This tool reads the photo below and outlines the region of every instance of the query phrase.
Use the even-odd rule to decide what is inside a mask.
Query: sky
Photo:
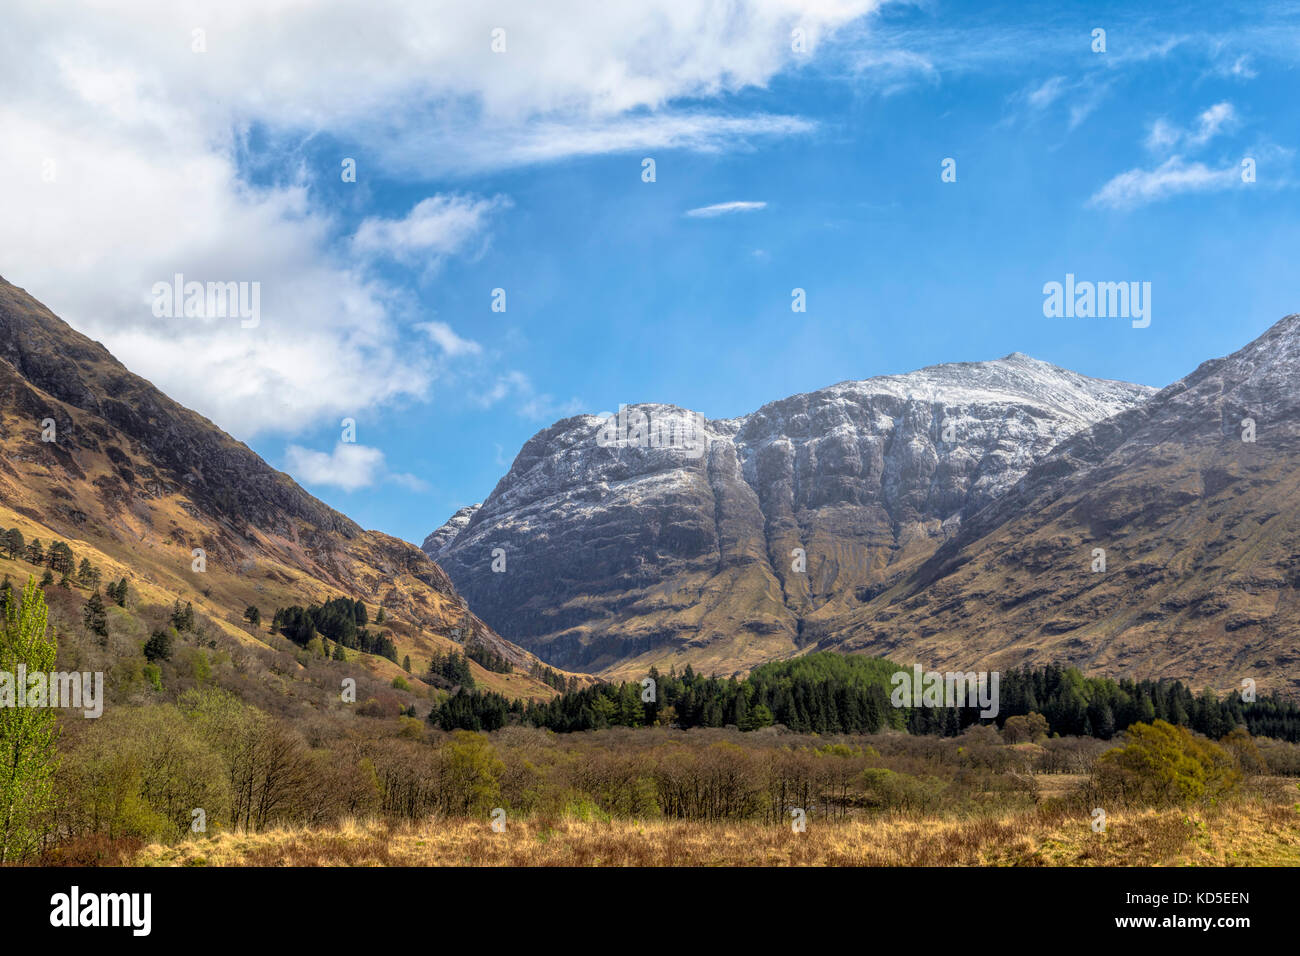
[[[1245,344],[1300,305],[1298,172],[1300,4],[898,3],[875,0],[585,0],[377,0],[310,5],[288,0],[8,2],[0,58],[0,271],[167,393],[206,416],[358,523],[419,543],[459,507],[485,499],[529,437],[564,416],[654,400],[729,418],[798,392],[942,362],[988,360],[1019,351],[1085,374],[1162,386]],[[1150,283],[1150,325],[1136,329],[1128,318],[1045,316],[1045,284],[1075,281]],[[258,317],[159,315],[156,284],[189,281],[257,283]]]

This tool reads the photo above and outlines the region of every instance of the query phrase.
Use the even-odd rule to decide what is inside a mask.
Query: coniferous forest
[[[1254,735],[1300,742],[1300,706],[1275,694],[1247,703],[1237,691],[1220,698],[1207,690],[1197,695],[1180,682],[1134,681],[1085,676],[1075,668],[1050,665],[1001,673],[998,716],[983,720],[975,707],[893,707],[890,677],[902,668],[887,660],[820,652],[796,659],[762,665],[743,678],[703,677],[688,666],[681,674],[648,672],[653,685],[627,682],[602,684],[565,693],[545,703],[510,701],[498,694],[464,689],[432,710],[429,719],[443,729],[493,730],[515,723],[567,733],[616,726],[734,727],[746,731],[777,724],[799,733],[837,734],[874,733],[891,728],[915,734],[955,736],[974,723],[990,723],[1002,728],[1009,718],[1041,713],[1052,735],[1110,739],[1133,724],[1162,720],[1215,739],[1240,726]]]

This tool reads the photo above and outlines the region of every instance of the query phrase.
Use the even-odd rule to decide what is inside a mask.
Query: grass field
[[[1061,866],[1300,865],[1300,805],[1249,799],[1210,809],[1129,812],[1110,815],[1105,833],[1093,832],[1090,818],[1061,812],[1036,811],[971,819],[885,817],[839,823],[809,822],[805,832],[795,834],[789,826],[718,822],[541,820],[509,821],[504,832],[494,833],[486,820],[437,820],[399,826],[357,821],[330,830],[280,829],[254,834],[228,833],[169,846],[147,845],[125,863],[142,866],[597,866]]]

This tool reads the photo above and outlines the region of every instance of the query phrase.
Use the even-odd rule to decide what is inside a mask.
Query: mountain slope
[[[882,653],[903,650],[928,664],[982,669],[1017,662],[1067,661],[1091,671],[1121,676],[1178,678],[1222,690],[1239,689],[1248,677],[1262,689],[1300,687],[1300,370],[1300,316],[1291,315],[1232,356],[1207,362],[1146,402],[1074,436],[1033,469],[1016,488],[964,523],[960,533],[898,586],[865,605],[822,646]],[[1094,549],[1105,549],[1105,571],[1092,571]],[[1244,441],[1245,419],[1254,420],[1255,442]]]
[[[416,673],[431,655],[471,638],[510,660],[518,672],[505,676],[477,670],[484,685],[517,696],[550,696],[550,688],[526,675],[537,659],[504,639],[472,614],[443,571],[412,544],[362,528],[320,502],[204,418],[173,401],[116,361],[102,346],[77,333],[22,290],[0,279],[0,524],[19,527],[27,538],[63,538],[111,574],[125,574],[154,600],[186,599],[242,638],[252,639],[239,620],[245,606],[258,604],[267,616],[275,608],[343,595],[385,609],[400,654],[410,653]],[[402,671],[383,658],[359,655],[367,667],[391,677]],[[194,572],[192,550],[205,551],[206,571]],[[55,441],[41,440],[46,420],[53,420]]]
[[[708,447],[694,457],[688,449],[598,444],[599,419],[584,415],[559,422],[530,439],[489,498],[432,533],[424,545],[488,621],[552,664],[614,675],[677,663],[728,673],[792,653],[834,630],[849,613],[926,558],[969,517],[1004,493],[1059,441],[1131,406],[1151,392],[1146,387],[1086,378],[1016,353],[993,362],[952,364],[837,386],[775,402],[741,419],[702,422]],[[683,426],[691,413],[673,406],[637,405],[650,419]],[[504,572],[491,572],[494,548],[505,556]],[[798,549],[803,549],[807,567],[798,571]]]

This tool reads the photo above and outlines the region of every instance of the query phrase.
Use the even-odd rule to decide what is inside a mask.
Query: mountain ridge
[[[133,573],[142,585],[194,603],[243,641],[249,638],[239,620],[245,604],[304,604],[337,596],[364,600],[387,611],[400,649],[413,653],[415,662],[473,639],[510,661],[521,673],[499,676],[477,669],[484,684],[518,696],[550,696],[551,688],[527,675],[538,659],[500,636],[473,614],[444,571],[412,544],[359,525],[315,498],[204,417],[174,401],[122,365],[102,345],[77,332],[23,290],[0,278],[0,508],[20,518],[26,534],[74,539],[100,555],[98,563]],[[363,654],[365,666],[392,677],[403,676],[397,664]],[[194,548],[204,551],[205,571],[193,571]],[[41,441],[44,421],[54,420],[53,441]]]
[[[708,449],[693,460],[679,448],[597,448],[591,438],[601,421],[592,416],[572,416],[541,430],[524,447],[483,505],[462,510],[426,539],[425,546],[488,618],[551,661],[612,673],[682,656],[655,652],[677,644],[695,664],[732,670],[799,651],[806,631],[837,615],[845,599],[915,562],[970,515],[998,496],[1058,441],[1154,392],[1149,387],[1090,378],[1016,353],[988,362],[945,363],[909,373],[841,383],[767,403],[749,415],[702,422]],[[693,414],[677,406],[644,404],[628,407],[681,425]],[[517,560],[501,574],[488,574],[485,558],[496,547]],[[785,571],[796,546],[808,555],[807,575]],[[728,628],[745,636],[742,641],[720,639]],[[572,585],[596,581],[595,596]],[[942,440],[949,425],[954,442]]]

